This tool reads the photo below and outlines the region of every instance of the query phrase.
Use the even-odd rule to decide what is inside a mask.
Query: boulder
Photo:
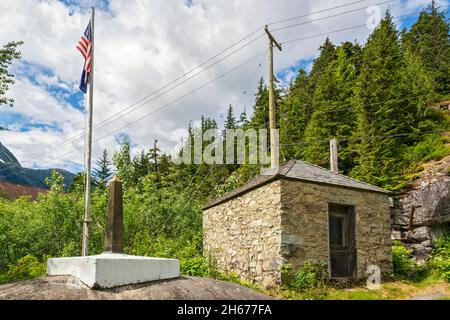
[[[198,277],[181,277],[174,279],[118,287],[110,289],[98,290],[91,289],[75,278],[68,276],[54,276],[52,277],[46,277],[0,285],[0,299],[7,300],[19,299],[24,300],[196,300],[200,299],[211,300],[219,299],[222,300],[236,299],[243,300],[265,300],[274,298],[243,286],[232,283],[211,279]]]

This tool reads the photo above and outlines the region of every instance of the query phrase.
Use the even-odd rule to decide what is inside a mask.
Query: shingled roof
[[[283,178],[310,182],[331,185],[345,188],[356,189],[387,194],[391,192],[372,185],[349,177],[341,174],[332,172],[319,166],[298,160],[291,160],[277,168],[265,170],[262,174],[254,178],[244,185],[231,191],[223,196],[207,204],[203,209],[207,209],[214,206],[227,201],[244,193],[267,183]]]

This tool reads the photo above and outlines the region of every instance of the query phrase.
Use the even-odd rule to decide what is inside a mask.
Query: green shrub
[[[281,268],[281,285],[287,288],[293,288],[294,286],[295,279],[295,275],[293,271],[292,266],[291,264],[283,264]]]
[[[209,271],[210,267],[208,263],[204,257],[200,256],[190,258],[186,259],[182,259],[180,262],[180,273],[184,275],[191,276],[199,276],[201,277],[208,276]]]
[[[446,141],[444,137],[433,135],[429,135],[422,141],[413,146],[409,152],[406,155],[407,160],[414,163],[430,161],[431,160],[438,160],[449,154],[450,154],[450,146],[445,145]]]
[[[406,275],[412,271],[416,267],[416,263],[412,257],[412,250],[408,249],[399,241],[394,241],[392,248],[393,266],[393,270],[395,275]]]
[[[39,277],[45,274],[46,270],[46,257],[44,257],[44,261],[42,262],[32,255],[28,254],[18,260],[16,264],[10,264],[7,273],[1,276],[0,277],[0,282],[6,282],[24,280]]]
[[[294,287],[298,290],[304,290],[311,289],[320,288],[325,286],[328,280],[328,265],[326,262],[322,261],[309,260],[304,263],[296,275],[295,274]]]
[[[446,280],[446,281],[450,282],[450,235],[446,235],[439,238],[435,240],[435,247],[431,258],[429,263],[433,270],[437,272],[439,276]]]

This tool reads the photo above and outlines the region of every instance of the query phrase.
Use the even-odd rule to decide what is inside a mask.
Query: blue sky
[[[77,89],[83,61],[75,46],[89,19],[89,8],[94,4],[96,8],[96,74],[94,126],[102,123],[140,99],[217,53],[259,26],[300,13],[316,11],[350,1],[304,1],[300,4],[286,0],[276,3],[272,1],[250,0],[244,3],[237,0],[196,1],[188,0],[157,0],[149,2],[139,2],[121,0],[107,1],[60,1],[4,0],[0,5],[0,16],[6,28],[0,37],[2,43],[12,40],[24,40],[23,58],[12,66],[11,71],[16,77],[16,82],[8,94],[16,99],[15,108],[0,108],[0,127],[7,127],[13,131],[0,131],[0,139],[25,165],[37,167],[57,166],[77,172],[82,166],[85,96]],[[158,112],[148,115],[152,108],[159,108],[242,62],[267,47],[266,39],[262,38],[181,86],[118,118],[110,124],[98,128],[94,133],[94,159],[105,148],[112,152],[117,149],[122,138],[127,135],[132,142],[133,153],[142,148],[151,148],[154,137],[160,141],[162,149],[169,152],[180,128],[186,128],[190,120],[198,120],[202,114],[223,121],[223,114],[231,102],[237,115],[245,109],[250,114],[257,79],[267,73],[267,58],[262,56],[220,80]],[[295,76],[300,67],[309,71],[324,36],[284,47],[281,53],[275,52],[275,76],[286,86]],[[307,35],[315,35],[364,22],[367,17],[363,14],[339,17],[296,29],[278,32],[276,36],[283,41]],[[427,5],[425,0],[403,0],[389,6],[394,16],[413,12]],[[330,35],[333,42],[358,40],[362,44],[371,30],[362,28]],[[417,19],[417,14],[403,19],[399,28],[408,27]],[[365,5],[377,2],[368,0]],[[8,7],[9,14],[1,6]],[[61,148],[52,149],[63,143]]]

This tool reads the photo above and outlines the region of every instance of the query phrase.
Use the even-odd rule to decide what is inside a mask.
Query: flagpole
[[[89,100],[88,107],[88,111],[87,144],[86,166],[85,181],[85,210],[83,224],[82,251],[82,256],[87,256],[89,253],[88,247],[89,243],[89,223],[91,222],[90,218],[91,200],[91,169],[92,147],[92,133],[93,111],[93,95],[94,73],[94,16],[95,10],[93,6],[91,9],[91,38],[92,36],[91,45],[91,66],[89,78],[88,99]]]

